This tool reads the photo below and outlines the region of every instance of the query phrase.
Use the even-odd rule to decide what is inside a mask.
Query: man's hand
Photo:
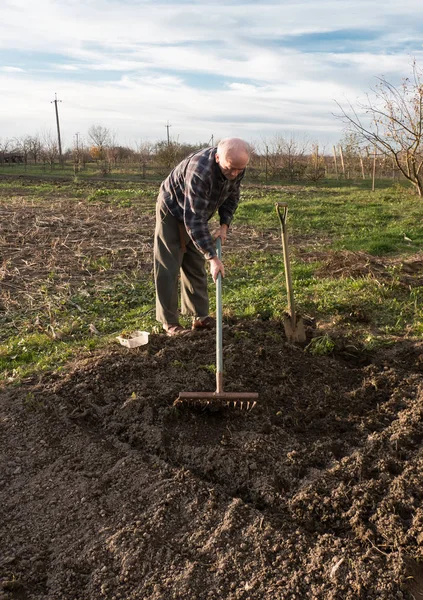
[[[211,259],[210,260],[210,271],[214,282],[216,282],[219,271],[220,272],[223,278],[225,275],[224,266],[221,260],[216,256]]]
[[[227,237],[227,233],[229,228],[227,224],[222,224],[213,234],[213,239],[215,239],[219,237],[221,238],[222,246],[225,242]]]

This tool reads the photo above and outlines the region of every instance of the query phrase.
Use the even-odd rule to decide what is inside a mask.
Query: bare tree
[[[163,140],[156,143],[154,148],[155,152],[155,158],[159,166],[164,168],[164,173],[169,172],[173,167],[190,154],[197,151],[202,147],[205,147],[201,144],[197,145],[186,144],[182,144],[174,140],[169,141]]]
[[[145,178],[148,164],[151,162],[154,152],[154,144],[150,142],[141,140],[135,142],[135,156],[142,172],[142,177]]]
[[[311,152],[308,158],[308,163],[304,173],[305,178],[311,181],[316,182],[324,178],[326,174],[326,169],[324,155],[324,149],[320,149],[318,143],[313,143],[311,146]]]
[[[0,139],[0,164],[4,164],[5,154],[10,150],[11,144],[11,140],[7,138],[2,139],[1,137]]]
[[[307,143],[298,141],[292,134],[288,139],[277,135],[267,149],[267,162],[270,168],[270,174],[278,176],[291,181],[301,178],[304,173],[306,166],[305,156],[307,149]]]
[[[349,179],[360,174],[361,172],[361,157],[364,150],[363,141],[357,132],[348,130],[347,129],[339,143],[339,149],[342,153],[344,163],[344,167],[346,171],[346,178]]]
[[[50,169],[52,170],[55,162],[59,157],[59,151],[58,142],[56,138],[52,136],[51,132],[47,132],[43,134],[42,148],[41,153],[41,157],[46,164],[46,162],[50,165]]]
[[[346,121],[350,129],[358,133],[362,140],[366,140],[383,155],[392,157],[396,165],[401,172],[414,186],[419,196],[423,197],[423,89],[422,72],[414,61],[412,67],[412,78],[405,78],[400,86],[396,87],[383,78],[378,78],[379,83],[373,91],[374,100],[367,95],[367,104],[359,104],[359,109],[364,111],[370,118],[370,124],[363,123],[355,108],[350,103],[347,111],[338,102],[342,115],[336,115]]]
[[[22,156],[24,161],[25,167],[27,166],[28,162],[28,160],[31,148],[31,137],[29,136],[23,136],[23,137],[15,139],[15,145],[17,150]]]
[[[37,162],[41,155],[42,149],[42,142],[41,142],[39,134],[35,134],[34,136],[30,136],[29,139],[29,153],[34,161],[35,165]]]
[[[88,136],[94,146],[97,150],[100,158],[103,159],[105,155],[105,152],[111,142],[111,134],[109,129],[100,125],[92,125],[88,131]]]
[[[154,150],[154,144],[151,142],[140,140],[135,143],[136,151],[137,156],[138,154],[139,161],[141,164],[149,162],[153,154]]]

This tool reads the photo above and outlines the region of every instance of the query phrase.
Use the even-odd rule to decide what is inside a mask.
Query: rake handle
[[[223,393],[223,346],[222,323],[222,278],[220,270],[216,280],[216,364],[217,369],[216,372],[216,393]],[[216,240],[216,250],[217,256],[221,261],[222,253],[222,246],[221,239],[219,236]]]

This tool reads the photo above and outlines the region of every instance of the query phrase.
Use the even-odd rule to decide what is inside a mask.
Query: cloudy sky
[[[191,143],[235,135],[257,142],[285,135],[329,145],[341,139],[343,124],[332,115],[337,112],[335,100],[341,103],[362,99],[382,75],[395,84],[410,73],[413,57],[423,67],[423,13],[421,0],[301,0],[295,1],[205,0],[1,0],[0,23],[0,139],[28,134],[55,132],[54,98],[57,94],[64,147],[72,146],[77,131],[83,140],[90,125],[99,124],[114,132],[118,143],[132,145],[142,141],[156,141],[166,138],[166,123],[173,139]]]

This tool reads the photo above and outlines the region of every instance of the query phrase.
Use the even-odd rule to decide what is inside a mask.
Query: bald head
[[[225,138],[218,143],[217,149],[217,153],[222,156],[235,155],[242,153],[250,155],[250,148],[249,144],[245,141],[239,138]]]
[[[250,155],[250,148],[248,143],[239,138],[225,138],[218,143],[216,155],[216,160],[223,174],[227,179],[232,180],[236,178],[246,167],[249,161]]]

